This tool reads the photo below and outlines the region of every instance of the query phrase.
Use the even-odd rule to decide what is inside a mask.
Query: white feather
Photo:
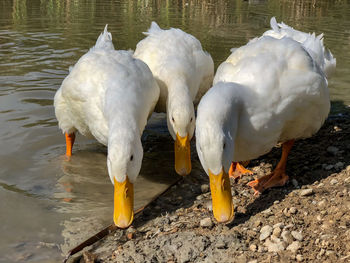
[[[140,138],[147,121],[154,108],[159,96],[159,88],[147,65],[140,60],[134,58],[132,52],[114,50],[111,33],[107,32],[107,25],[104,31],[99,37],[95,46],[79,59],[75,66],[71,68],[69,75],[65,78],[55,96],[54,103],[56,116],[60,127],[64,133],[71,133],[77,131],[86,136],[94,137],[101,143],[108,146],[108,162],[109,174],[113,183],[113,176],[120,182],[124,181],[126,174],[133,183],[140,170],[143,152]],[[134,161],[130,162],[130,155],[134,156]]]

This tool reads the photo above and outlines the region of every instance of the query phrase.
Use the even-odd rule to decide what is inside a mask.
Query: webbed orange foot
[[[239,178],[240,179],[242,175],[247,174],[253,174],[253,172],[247,169],[242,165],[238,162],[232,162],[232,163],[229,170],[229,176],[233,178],[234,178],[235,182],[237,182]]]
[[[251,187],[254,191],[254,195],[258,195],[268,188],[282,186],[286,183],[289,177],[285,174],[284,169],[275,169],[273,172],[258,179],[256,179],[248,183],[247,185]]]

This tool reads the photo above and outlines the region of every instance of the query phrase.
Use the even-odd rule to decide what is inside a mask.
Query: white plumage
[[[266,36],[270,36],[275,38],[280,39],[284,37],[289,37],[302,44],[316,62],[325,73],[328,78],[330,77],[335,70],[336,64],[336,60],[330,51],[324,47],[323,40],[323,33],[317,36],[313,33],[311,34],[296,30],[282,22],[278,24],[274,16],[270,19],[271,28],[273,29],[267,31],[262,35]]]
[[[189,132],[191,138],[194,130],[194,116],[193,101],[196,105],[201,97],[211,86],[214,73],[214,68],[213,61],[210,55],[202,49],[200,42],[193,36],[179,29],[172,28],[168,30],[163,30],[153,21],[148,32],[144,33],[147,37],[138,43],[135,52],[135,56],[145,62],[150,68],[160,87],[160,97],[155,110],[159,112],[167,112],[168,118],[168,125],[169,131],[174,139],[177,132],[182,136]],[[174,125],[171,119],[173,116],[176,124]],[[192,116],[193,125],[189,124]]]
[[[124,182],[126,174],[131,182],[135,181],[141,167],[143,152],[140,138],[148,118],[153,111],[159,96],[159,88],[148,67],[143,61],[134,58],[132,53],[127,51],[115,51],[112,41],[112,36],[107,30],[107,24],[104,32],[100,35],[94,47],[81,57],[64,80],[54,99],[55,111],[60,127],[64,133],[70,134],[78,130],[82,135],[95,137],[100,143],[108,146],[108,168],[110,177],[113,184],[113,176],[119,182]]]
[[[227,172],[232,161],[236,162],[254,159],[266,153],[279,142],[309,137],[318,131],[329,113],[330,105],[327,81],[319,65],[299,43],[287,37],[280,39],[264,36],[237,49],[219,66],[214,81],[214,85],[202,99],[198,107],[196,137],[198,153],[202,164],[207,173],[209,168],[213,173],[217,173],[223,168]]]

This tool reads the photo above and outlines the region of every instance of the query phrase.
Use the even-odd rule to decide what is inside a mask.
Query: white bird
[[[179,29],[163,30],[153,21],[148,32],[144,33],[147,37],[140,41],[137,45],[134,55],[145,62],[150,68],[160,87],[160,96],[155,111],[160,112],[166,112],[168,129],[172,137],[175,141],[175,169],[178,174],[183,175],[189,174],[191,170],[190,147],[190,141],[193,135],[195,127],[195,122],[194,103],[196,106],[199,100],[212,84],[214,72],[214,66],[213,61],[210,55],[202,49],[201,43],[193,36]]]
[[[323,33],[317,36],[313,33],[311,34],[296,30],[282,22],[277,24],[275,17],[271,17],[270,24],[272,29],[267,31],[262,35],[266,36],[270,36],[275,38],[280,39],[284,37],[289,37],[302,44],[303,46],[324,72],[328,78],[334,73],[336,66],[336,60],[333,56],[329,49],[325,49],[323,41]]]
[[[204,169],[209,176],[212,195],[214,216],[220,222],[230,221],[234,217],[229,178],[227,174],[232,162],[237,162],[254,159],[268,152],[278,143],[282,143],[282,157],[274,171],[270,174],[249,183],[257,194],[270,187],[284,185],[288,178],[285,172],[287,157],[295,140],[309,137],[318,131],[324,122],[330,110],[330,102],[327,80],[321,68],[300,43],[288,37],[280,39],[264,36],[250,42],[246,45],[234,50],[227,60],[220,65],[214,79],[214,85],[203,97],[198,107],[196,126],[196,145],[199,158]]]
[[[143,150],[140,138],[149,117],[153,111],[159,97],[159,88],[148,66],[140,60],[134,58],[132,52],[115,50],[112,41],[112,35],[107,30],[107,25],[95,44],[86,54],[82,56],[71,70],[56,93],[54,101],[55,111],[61,130],[66,134],[67,156],[71,156],[76,131],[79,131],[82,135],[95,138],[101,143],[108,146],[107,166],[110,178],[114,186],[114,221],[116,225],[123,228],[129,226],[133,219],[133,185],[140,171],[143,155]]]

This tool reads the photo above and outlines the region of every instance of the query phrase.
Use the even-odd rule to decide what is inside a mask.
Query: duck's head
[[[213,109],[214,104],[206,103],[204,100],[203,103],[201,102],[198,108],[196,126],[196,146],[198,155],[201,163],[210,180],[210,187],[212,196],[213,212],[214,216],[218,222],[228,222],[232,220],[234,216],[234,209],[232,201],[231,188],[228,173],[233,158],[234,142],[230,132],[225,126],[225,118]]]
[[[143,157],[143,150],[140,137],[139,135],[135,134],[135,136],[130,135],[124,136],[122,135],[109,138],[108,147],[108,154],[107,163],[109,175],[111,180],[114,185],[114,213],[113,218],[115,225],[121,228],[126,228],[132,223],[134,215],[133,209],[134,197],[134,183],[140,171]]]
[[[167,121],[168,129],[170,133],[175,141],[175,168],[176,172],[180,175],[188,175],[191,171],[191,162],[190,141],[193,136],[195,127],[195,118],[193,102],[188,95],[180,100],[169,100],[167,107]]]

